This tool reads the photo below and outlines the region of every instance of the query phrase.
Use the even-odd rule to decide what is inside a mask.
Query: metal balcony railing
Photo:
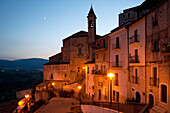
[[[98,86],[103,86],[103,82],[98,82]]]
[[[112,47],[113,51],[115,49],[120,49],[120,45],[118,44],[113,44]]]
[[[132,63],[140,63],[139,56],[132,56],[129,58],[129,62]]]
[[[150,78],[150,86],[153,86],[158,87],[159,85],[159,78],[151,77]]]
[[[123,67],[123,62],[121,61],[117,62],[111,62],[111,67]]]
[[[129,44],[131,44],[135,43],[140,42],[139,37],[139,35],[135,35],[129,38]]]
[[[96,46],[96,49],[94,50],[106,49],[109,47],[106,45],[99,45],[101,46]]]
[[[92,70],[92,74],[105,75],[107,74],[107,71],[105,70]]]
[[[118,80],[114,80],[114,85],[119,86]]]
[[[139,84],[139,77],[133,76],[132,77],[132,83],[137,84]]]

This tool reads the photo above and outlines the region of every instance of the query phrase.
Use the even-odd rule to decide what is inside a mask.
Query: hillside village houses
[[[139,6],[124,10],[123,13],[119,14],[119,26],[104,36],[100,36],[96,34],[96,20],[97,18],[91,6],[91,8],[87,16],[88,32],[84,31],[80,31],[68,37],[63,40],[63,47],[61,48],[61,52],[49,58],[49,63],[43,65],[43,82],[36,86],[35,97],[37,101],[42,99],[47,101],[48,95],[48,90],[52,88],[54,92],[62,90],[73,90],[78,93],[78,86],[81,85],[82,89],[88,101],[103,101],[107,102],[111,101],[116,102],[124,102],[135,99],[136,102],[149,104],[150,112],[170,112],[170,63],[170,0],[146,0]],[[113,73],[114,77],[111,79],[107,77],[108,73]]]

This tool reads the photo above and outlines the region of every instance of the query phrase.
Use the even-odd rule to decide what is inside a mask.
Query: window
[[[78,72],[80,72],[80,67],[78,67]]]
[[[105,40],[103,40],[103,46],[105,49]]]
[[[120,48],[119,45],[119,37],[117,37],[116,40],[116,48]]]
[[[116,55],[116,67],[119,67],[119,55]]]
[[[135,37],[134,41],[137,42],[138,41],[137,38],[138,33],[137,28],[134,32],[134,37]]]
[[[67,77],[66,73],[64,76],[65,77]]]
[[[92,28],[93,26],[93,22],[94,21],[90,20],[89,27]]]
[[[82,54],[82,48],[78,48],[78,53],[79,55]]]
[[[135,69],[135,83],[138,83],[138,69]]]
[[[119,102],[119,92],[117,92],[117,97],[116,102]]]
[[[113,101],[115,101],[115,91],[113,89]]]
[[[98,54],[96,54],[96,59],[98,59]]]
[[[135,49],[135,61],[136,63],[139,62],[138,57],[138,49]]]
[[[155,17],[152,17],[152,27],[154,27],[158,25],[158,23],[157,14],[155,12]]]
[[[105,54],[103,54],[103,61],[105,61]]]
[[[53,79],[53,74],[51,74],[51,79]]]
[[[119,85],[118,82],[118,73],[115,73],[115,84],[114,85],[118,86]]]
[[[159,51],[159,41],[154,41],[153,44],[153,52]]]
[[[98,70],[98,65],[96,65],[96,70]]]
[[[130,13],[128,13],[128,17],[130,17]]]

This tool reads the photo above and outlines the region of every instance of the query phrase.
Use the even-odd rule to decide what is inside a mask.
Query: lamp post
[[[53,82],[52,82],[53,94],[54,96],[54,87],[55,83]]]
[[[27,98],[27,102],[28,112],[30,110],[29,101],[29,96],[31,96],[27,94],[26,96],[25,94],[25,98]]]
[[[79,91],[79,95],[78,93],[79,97],[80,104],[81,106],[81,100],[80,91],[82,88],[83,87],[79,85],[78,87]]]
[[[110,106],[112,103],[112,78],[116,76],[112,73],[108,73],[107,77],[111,78],[110,79]]]

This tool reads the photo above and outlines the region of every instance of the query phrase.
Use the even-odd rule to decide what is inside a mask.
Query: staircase
[[[150,113],[167,113],[167,108],[168,108],[167,104],[160,102],[158,103],[153,107],[150,109]]]

